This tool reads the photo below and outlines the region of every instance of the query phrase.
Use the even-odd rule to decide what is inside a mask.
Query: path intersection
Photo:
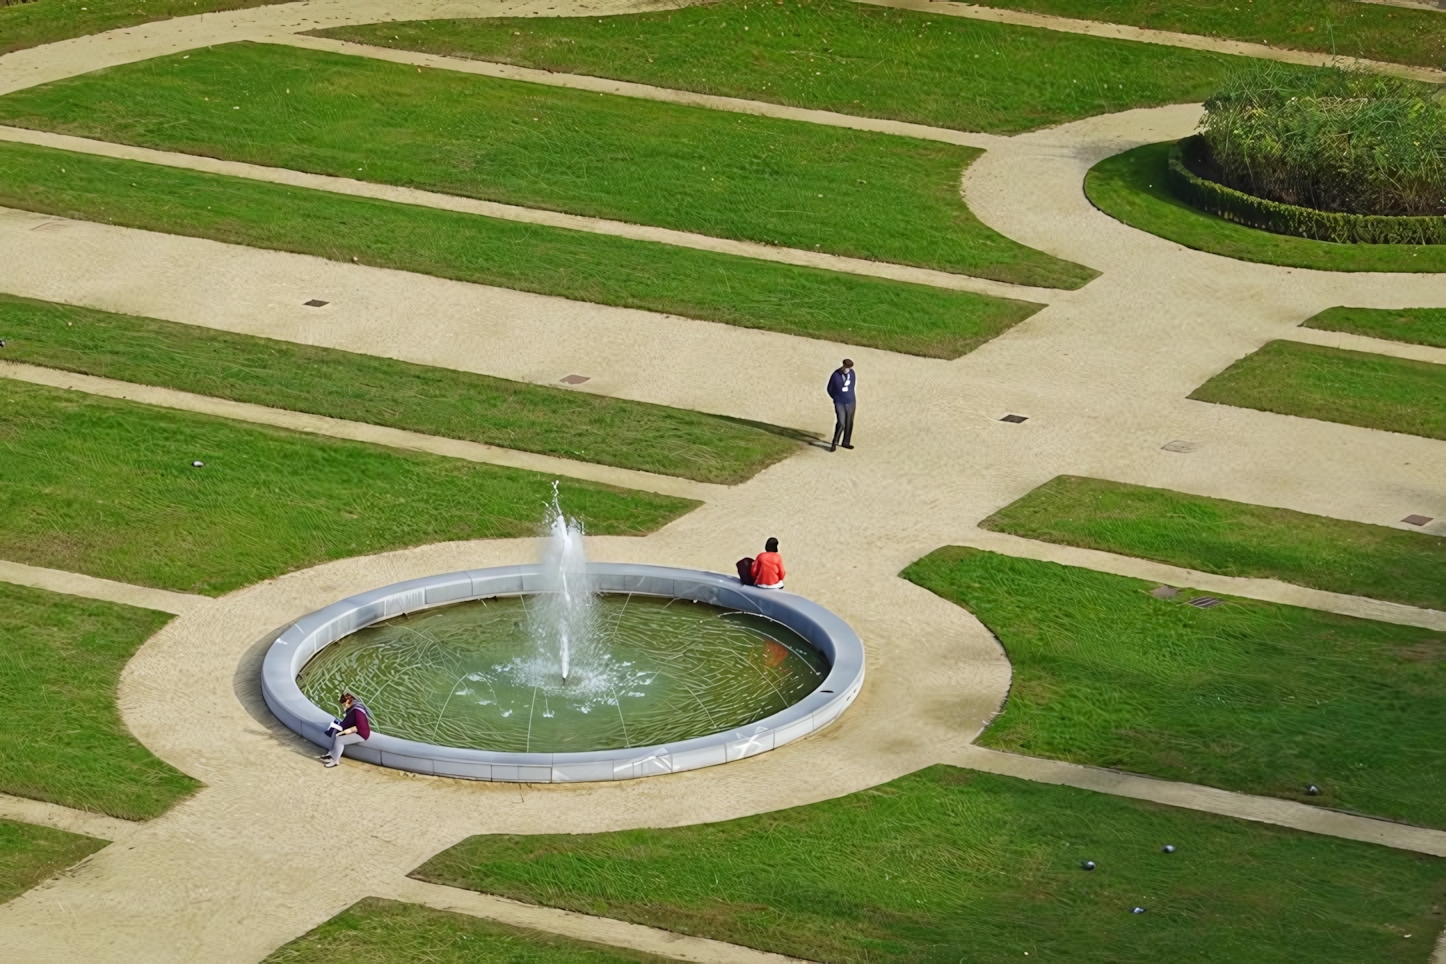
[[[246,587],[213,601],[136,597],[180,614],[137,652],[120,681],[123,720],[147,748],[206,787],[63,875],[0,906],[0,957],[11,960],[255,961],[366,896],[396,897],[688,960],[783,960],[761,952],[424,885],[405,876],[430,856],[472,834],[600,831],[721,820],[837,797],[942,761],[1115,792],[1446,856],[1446,833],[1350,817],[1295,804],[997,754],[971,745],[1007,695],[1011,669],[996,639],[971,614],[898,576],[908,564],[945,544],[980,545],[1008,553],[1008,539],[978,530],[979,521],[1059,474],[1090,476],[1383,525],[1415,513],[1446,519],[1446,447],[1437,441],[1188,400],[1198,385],[1274,338],[1357,347],[1362,339],[1296,327],[1328,306],[1446,307],[1446,287],[1437,275],[1329,273],[1242,262],[1195,251],[1126,226],[1093,208],[1080,189],[1087,169],[1106,156],[1194,131],[1198,104],[1104,115],[1016,137],[967,135],[988,151],[963,174],[962,195],[983,223],[1019,242],[1102,272],[1079,291],[1021,291],[1045,308],[968,355],[944,361],[277,252],[15,211],[0,211],[0,287],[7,293],[549,384],[574,371],[590,376],[585,391],[828,433],[833,421],[822,383],[845,354],[856,360],[861,382],[856,451],[832,453],[813,445],[738,486],[702,485],[544,458],[512,463],[701,498],[704,505],[646,538],[593,538],[593,558],[724,570],[771,534],[787,546],[791,588],[842,615],[867,643],[868,684],[840,721],[818,735],[739,764],[613,785],[525,786],[444,781],[356,764],[329,771],[266,711],[255,682],[262,650],[290,620],[354,592],[425,574],[530,561],[535,547],[525,539],[448,543],[333,562]],[[200,46],[387,19],[600,14],[662,8],[638,3],[317,0],[162,21],[0,57],[0,92]],[[1373,616],[1369,601],[1291,594],[1292,586],[1210,577],[1246,595]],[[0,563],[0,578],[110,599],[119,591],[57,573]],[[62,822],[64,811],[0,797],[0,816]],[[1397,609],[1419,625],[1446,628],[1446,616]],[[505,462],[512,454],[481,447],[461,457]],[[1070,564],[1109,569],[1110,560],[1078,552]],[[182,409],[202,404],[184,397],[151,397],[134,396]],[[331,301],[323,314],[296,308],[308,297]],[[297,422],[300,430],[340,435],[342,427]],[[1440,362],[1446,352],[1381,348]],[[1189,453],[1164,450],[1175,439],[1194,443]],[[1020,290],[981,281],[990,294]]]

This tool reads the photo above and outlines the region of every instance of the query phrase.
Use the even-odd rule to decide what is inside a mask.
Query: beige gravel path
[[[65,571],[32,566],[0,559],[0,583],[8,583],[42,589],[53,592],[178,614],[208,605],[214,601],[209,597],[182,593],[129,584]]]
[[[100,814],[74,809],[51,803],[0,793],[0,819],[44,826],[59,830],[86,835],[113,842],[125,840],[140,824]]]
[[[264,406],[31,365],[0,361],[0,377],[103,396],[304,432],[551,474],[700,500],[710,499],[725,488],[717,485],[641,471],[625,469],[364,423]]]
[[[941,0],[858,0],[876,5],[1075,34],[1184,48],[1312,66],[1337,65],[1394,74],[1431,83],[1446,83],[1446,71],[1272,46],[1267,43],[1260,44],[1097,21],[1076,19]]]
[[[353,763],[328,772],[261,705],[255,676],[266,643],[293,618],[345,595],[421,574],[531,559],[536,549],[524,540],[445,544],[326,564],[245,588],[177,618],[143,646],[122,677],[119,701],[125,722],[151,750],[207,787],[63,878],[0,907],[0,940],[21,960],[253,961],[371,892],[399,893],[407,870],[470,833],[593,831],[714,821],[834,797],[940,761],[979,766],[1174,803],[1414,849],[1439,849],[1440,833],[1213,791],[990,753],[970,744],[1007,692],[1009,668],[995,641],[970,614],[896,577],[905,565],[936,547],[967,540],[981,519],[1059,473],[1089,475],[1389,525],[1410,513],[1446,518],[1446,447],[1437,441],[1189,401],[1185,396],[1208,377],[1327,306],[1401,307],[1446,305],[1440,276],[1332,274],[1237,263],[1135,232],[1092,209],[1079,190],[1084,171],[1103,155],[1191,131],[1198,107],[1115,114],[999,142],[971,168],[963,183],[970,205],[986,223],[1020,241],[1106,272],[961,360],[937,361],[210,242],[0,211],[0,288],[20,294],[549,383],[571,371],[594,376],[584,389],[823,431],[832,423],[822,381],[845,352],[859,361],[861,400],[856,452],[803,451],[644,539],[592,539],[593,557],[718,569],[777,534],[790,561],[790,587],[839,612],[865,639],[870,677],[857,703],[830,729],[771,753],[724,767],[623,784],[536,788],[435,780]],[[0,59],[0,86],[196,44],[304,26],[380,19],[383,4],[321,2],[243,12],[212,30],[172,20],[55,52],[57,61]],[[427,16],[485,5],[417,3],[407,16]],[[339,861],[367,869],[370,878],[328,875]],[[319,312],[299,307],[311,296],[335,302]],[[1174,439],[1195,444],[1188,454],[1161,450]],[[1010,411],[1030,417],[1023,425],[999,422]]]

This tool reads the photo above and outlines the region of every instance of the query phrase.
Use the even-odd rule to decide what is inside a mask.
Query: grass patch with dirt
[[[610,16],[439,20],[345,26],[316,31],[317,35],[365,44],[620,79],[657,86],[970,131],[1015,134],[1099,114],[1201,100],[1212,93],[1238,58],[952,17],[939,13],[893,9],[839,0],[775,3],[724,0],[668,11]]]
[[[213,595],[325,561],[444,541],[535,536],[554,480],[543,474],[321,437],[0,379],[0,558],[172,590]],[[566,479],[561,484],[562,503],[595,534],[639,535],[653,531],[697,505],[689,500]]]
[[[1446,308],[1375,309],[1339,306],[1328,309],[1306,320],[1302,327],[1341,332],[1400,342],[1446,348]]]
[[[1446,727],[1446,643],[1440,632],[1231,597],[1208,609],[1189,605],[1203,594],[1187,588],[1171,599],[1151,596],[1155,584],[1107,573],[949,546],[907,567],[903,576],[972,612],[1000,639],[1010,659],[1014,677],[1004,711],[982,732],[979,743],[996,749],[1126,771],[1253,794],[1280,797],[1438,828],[1446,825],[1446,755],[1436,736]]]
[[[6,340],[2,359],[143,384],[579,460],[724,484],[737,484],[796,451],[806,433],[697,412],[332,349],[0,294],[0,337]]]
[[[1231,222],[1193,207],[1173,196],[1167,185],[1167,160],[1173,141],[1138,147],[1099,161],[1086,175],[1085,192],[1092,203],[1105,213],[1126,224],[1190,248],[1239,260],[1330,271],[1433,273],[1446,271],[1446,245],[1378,244],[1340,244],[1272,233]]]
[[[1060,475],[985,519],[979,527],[1031,539],[1110,552],[1233,577],[1275,579],[1326,591],[1377,598],[1420,607],[1446,610],[1446,538],[1382,526],[1106,480]]]
[[[0,904],[11,899],[106,846],[107,841],[36,825],[0,820]]]
[[[1277,339],[1246,356],[1196,389],[1189,397],[1196,400],[1446,440],[1446,365]]]
[[[1248,42],[1308,51],[1438,68],[1446,58],[1446,35],[1438,12],[1401,6],[1364,3],[1359,0],[1292,0],[1283,3],[1264,0],[1073,0],[978,0],[980,5]]]
[[[0,142],[0,206],[402,270],[609,305],[650,310],[740,326],[933,357],[956,358],[974,349],[1041,309],[1039,304],[601,235],[18,144]]]
[[[667,964],[671,960],[627,949],[579,941],[554,934],[419,905],[368,897],[269,955],[262,964],[392,964],[403,961],[424,961],[430,964]]]
[[[1446,891],[1446,866],[1440,859],[1065,787],[1039,784],[939,765],[838,799],[719,823],[591,834],[474,836],[430,859],[413,876],[440,883],[735,943],[814,961],[937,964],[960,961],[1197,962],[1240,959],[1257,964],[1400,962],[1427,963]],[[1097,862],[1093,873],[1080,870],[1084,859]]]
[[[170,614],[10,584],[0,584],[0,636],[5,642],[5,659],[0,661],[0,792],[134,820],[154,818],[202,785],[153,755],[133,737],[120,718],[115,698],[120,674],[139,646],[172,618]],[[96,848],[57,834],[8,830],[0,822],[0,863],[13,845],[21,868],[28,865],[22,852],[33,847],[36,860],[49,867],[52,850],[63,867]],[[19,869],[4,874],[0,879],[23,879],[26,871]],[[0,883],[0,901],[11,896]]]
[[[0,123],[169,150],[768,244],[920,266],[1021,284],[1077,289],[1097,273],[1019,244],[977,221],[960,195],[959,175],[982,151],[945,143],[514,81],[288,46],[245,42],[222,45],[91,72],[0,97]]]

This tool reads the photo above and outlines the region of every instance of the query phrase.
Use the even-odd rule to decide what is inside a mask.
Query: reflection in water
[[[342,688],[354,690],[372,710],[377,731],[426,743],[514,752],[566,752],[664,744],[722,731],[764,718],[804,698],[828,675],[827,659],[801,637],[778,624],[758,617],[682,600],[621,594],[598,596],[595,615],[600,646],[564,680],[559,649],[542,645],[530,609],[540,616],[539,597],[513,597],[460,604],[379,623],[328,646],[303,669],[297,683],[312,702],[331,707]]]

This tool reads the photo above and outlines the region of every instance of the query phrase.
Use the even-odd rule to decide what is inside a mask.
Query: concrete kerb
[[[686,599],[764,616],[800,634],[828,658],[832,669],[818,689],[786,709],[746,726],[667,745],[565,753],[516,753],[432,745],[375,732],[365,743],[346,747],[346,755],[365,762],[416,773],[495,782],[550,783],[604,782],[673,773],[732,762],[771,750],[829,725],[856,699],[865,678],[862,641],[844,621],[818,604],[793,594],[742,586],[730,577],[702,571],[623,563],[592,563],[588,568],[600,592],[642,594]],[[284,725],[318,746],[330,746],[325,733],[334,718],[305,697],[295,682],[299,671],[325,646],[370,625],[392,617],[461,602],[542,591],[539,566],[524,565],[455,572],[401,582],[352,596],[305,616],[282,632],[269,648],[262,665],[262,692],[268,707]]]

